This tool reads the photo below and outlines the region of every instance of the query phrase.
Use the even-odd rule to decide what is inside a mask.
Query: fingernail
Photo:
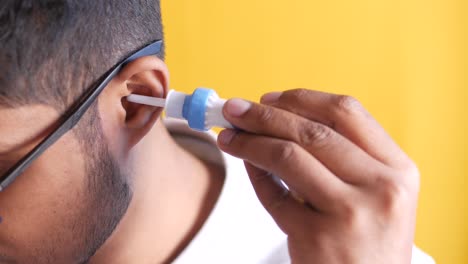
[[[281,96],[283,92],[270,92],[272,93],[268,93],[262,96],[260,102],[263,103],[270,104],[275,102],[278,101],[279,97]]]
[[[226,104],[226,112],[230,115],[234,117],[239,117],[241,116],[249,110],[251,106],[251,103],[247,101],[242,99],[234,98],[235,99],[230,99]]]
[[[226,130],[221,131],[219,135],[218,136],[218,140],[221,144],[226,145],[230,144],[232,140],[236,133],[235,131],[230,129],[226,129]]]

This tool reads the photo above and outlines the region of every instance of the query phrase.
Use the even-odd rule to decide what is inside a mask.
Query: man
[[[217,144],[224,151],[244,160],[253,188],[249,186],[243,164],[231,156],[222,154],[208,134],[191,132],[183,123],[161,122],[162,109],[129,103],[125,98],[132,93],[164,97],[169,89],[169,79],[161,45],[163,35],[158,1],[75,1],[44,0],[40,1],[4,1],[0,10],[0,146],[0,172],[3,190],[0,194],[0,263],[283,263],[291,260],[295,263],[411,263],[430,263],[430,259],[412,248],[419,176],[416,167],[354,99],[306,90],[296,90],[265,95],[260,105],[238,99],[230,100],[224,108],[225,117],[241,131],[226,130],[219,135]],[[160,52],[155,56],[145,52],[154,48]],[[290,187],[288,191],[279,180],[278,176]]]

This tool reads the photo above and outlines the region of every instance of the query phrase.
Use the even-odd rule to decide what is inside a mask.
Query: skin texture
[[[40,157],[27,172],[18,179],[18,183],[5,191],[3,195],[6,199],[0,199],[0,206],[5,217],[3,222],[1,235],[5,241],[13,240],[11,244],[18,249],[27,248],[18,261],[25,262],[33,260],[37,262],[67,261],[70,257],[80,262],[89,258],[111,233],[125,211],[131,198],[128,184],[115,162],[106,150],[102,144],[96,145],[85,161],[81,155],[73,155],[66,160],[60,159],[72,153],[81,153],[83,148],[89,148],[79,143],[74,135],[71,133],[60,140],[61,148],[51,148],[46,155]],[[5,110],[1,122],[13,130],[3,138],[7,142],[28,142],[30,146],[18,146],[6,155],[13,162],[17,160],[13,155],[23,156],[23,149],[30,149],[41,136],[27,140],[28,130],[41,131],[40,125],[48,124],[44,117],[39,120],[32,120],[27,113],[43,113],[41,117],[58,115],[53,109],[42,106],[31,106],[13,110]],[[62,248],[58,245],[63,242],[68,242],[70,247]],[[34,224],[21,225],[22,222],[30,222],[34,218]],[[93,213],[100,210],[99,216]],[[95,139],[99,141],[100,137],[96,135]],[[42,232],[47,232],[47,239]],[[41,129],[47,133],[49,129]],[[76,171],[75,176],[70,171]],[[57,162],[59,159],[66,162]]]
[[[14,258],[24,262],[37,258],[44,262],[50,261],[49,257],[57,255],[54,251],[59,239],[63,234],[62,232],[53,232],[48,240],[53,242],[47,245],[47,248],[39,248],[39,244],[44,240],[43,230],[36,228],[41,225],[46,231],[50,231],[54,225],[70,227],[77,224],[76,220],[84,220],[78,215],[84,212],[87,208],[80,208],[73,204],[71,199],[65,199],[73,189],[73,199],[78,197],[83,200],[82,195],[84,191],[84,176],[85,164],[83,158],[79,156],[71,156],[67,161],[74,165],[70,167],[63,163],[54,164],[54,160],[58,160],[62,156],[67,156],[67,152],[75,152],[81,147],[71,133],[63,137],[58,144],[61,148],[51,148],[47,153],[31,166],[31,168],[18,178],[17,182],[1,194],[0,205],[2,212],[3,221],[1,225],[0,241],[2,241],[2,250],[8,255],[13,252],[18,252],[22,247],[29,250],[23,253],[21,258]],[[24,142],[30,142],[33,146],[42,133],[50,130],[43,126],[51,122],[44,116],[50,116],[53,121],[58,115],[51,109],[40,105],[12,110],[2,110],[0,122],[3,126],[2,143],[2,149],[7,151],[3,161],[14,161],[25,153],[24,148],[30,149],[30,147],[9,143]],[[37,120],[25,114],[29,111],[43,113]],[[79,246],[76,244],[65,250],[64,254],[74,254],[74,248]],[[76,177],[66,177],[70,169],[76,171]],[[36,136],[31,134],[27,128],[39,132]],[[38,171],[45,171],[42,173],[33,173]],[[30,219],[34,219],[34,223],[30,223]],[[62,178],[67,180],[57,180]],[[18,224],[23,222],[28,224]]]
[[[229,100],[224,108],[224,114],[228,121],[242,130],[225,130],[219,135],[218,142],[221,149],[244,160],[247,171],[259,199],[278,225],[288,236],[288,244],[293,263],[410,263],[419,183],[419,174],[415,165],[391,139],[378,124],[354,98],[302,89],[268,94],[261,99],[262,104],[257,104],[238,99]],[[276,177],[280,177],[290,188],[290,192],[280,184]]]
[[[137,258],[140,263],[160,263],[172,259],[191,239],[209,213],[219,193],[223,180],[221,170],[212,165],[204,163],[181,148],[174,142],[160,121],[162,109],[127,103],[124,98],[131,93],[136,93],[164,97],[167,92],[169,76],[166,65],[159,59],[153,56],[140,58],[126,65],[105,89],[99,98],[95,109],[99,114],[99,118],[90,124],[89,116],[84,116],[76,129],[90,129],[90,136],[85,139],[77,136],[74,129],[66,134],[43,154],[0,195],[0,263],[83,263],[130,263]],[[0,174],[4,172],[49,133],[60,116],[56,109],[43,105],[28,105],[16,108],[0,107]],[[92,124],[98,125],[102,132],[91,131]],[[164,243],[159,242],[164,236]]]

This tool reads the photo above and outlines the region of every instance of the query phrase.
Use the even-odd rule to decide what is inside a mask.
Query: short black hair
[[[155,40],[163,40],[163,32],[159,0],[3,0],[0,6],[0,107],[15,107],[23,105],[37,103],[50,105],[62,112],[84,94],[86,89],[90,89],[109,68],[137,49]],[[158,56],[164,60],[164,50]]]

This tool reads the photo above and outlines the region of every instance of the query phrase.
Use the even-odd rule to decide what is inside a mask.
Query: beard
[[[132,198],[132,192],[130,187],[128,173],[124,172],[110,153],[104,136],[101,129],[95,127],[92,134],[98,136],[93,138],[93,142],[87,142],[87,149],[91,151],[88,160],[87,172],[89,172],[88,179],[85,189],[90,191],[84,198],[87,204],[86,216],[82,224],[81,245],[77,247],[82,249],[77,263],[85,263],[89,260],[111,235],[126,212]]]
[[[61,219],[55,229],[48,233],[48,236],[44,238],[43,243],[35,246],[31,249],[31,260],[27,263],[87,263],[89,260],[111,235],[125,214],[132,199],[132,191],[129,181],[130,172],[123,170],[110,152],[104,135],[100,126],[100,120],[96,107],[90,107],[90,112],[85,115],[74,131],[81,144],[81,152],[85,157],[85,168],[86,176],[83,184],[75,188],[76,192],[70,194],[73,204],[72,208],[68,208],[56,219]]]
[[[93,149],[93,155],[96,159],[88,162],[86,171],[88,178],[85,182],[80,195],[75,199],[76,207],[70,209],[71,213],[62,222],[57,228],[56,233],[51,233],[47,243],[37,247],[33,255],[34,263],[88,263],[97,250],[102,246],[111,235],[125,214],[132,199],[132,193],[128,179],[127,174],[122,172],[117,163],[107,149],[106,144]],[[66,248],[67,254],[63,255],[64,246]],[[55,258],[60,255],[59,261]]]
[[[90,125],[83,124],[77,133],[83,142],[82,146],[87,159],[86,165],[87,179],[83,188],[84,192],[81,198],[80,215],[76,215],[74,222],[71,226],[77,227],[68,231],[76,238],[75,243],[75,249],[72,258],[74,263],[87,263],[89,260],[111,235],[126,212],[132,198],[132,191],[129,183],[130,173],[123,171],[110,152],[101,128],[99,115],[96,108],[92,107],[90,115],[84,121]]]
[[[102,147],[99,152],[99,158],[95,160],[94,168],[91,169],[94,173],[88,177],[90,180],[87,187],[90,191],[89,195],[86,199],[88,203],[87,217],[84,222],[82,237],[82,245],[80,246],[83,250],[78,263],[85,263],[89,260],[111,235],[123,217],[130,203],[132,197],[132,193],[125,173],[122,173],[116,161],[112,157],[106,147]]]

